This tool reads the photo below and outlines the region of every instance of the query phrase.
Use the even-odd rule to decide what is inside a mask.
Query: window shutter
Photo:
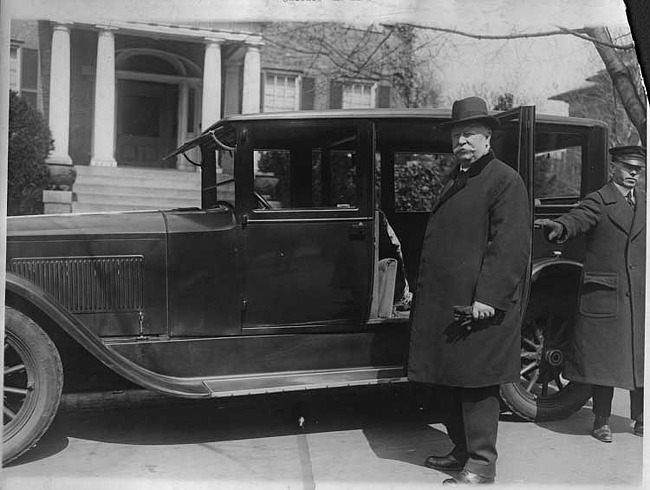
[[[378,87],[377,102],[377,108],[390,108],[390,94],[391,86],[386,86],[381,85]]]
[[[315,95],[315,79],[312,77],[302,77],[302,84],[301,105],[300,110],[310,110],[314,109]]]
[[[343,96],[343,85],[341,82],[337,82],[333,81],[330,85],[330,109],[338,109],[342,108]]]

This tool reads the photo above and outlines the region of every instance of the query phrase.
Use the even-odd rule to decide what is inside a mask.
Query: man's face
[[[618,161],[612,161],[613,178],[614,182],[626,188],[631,189],[637,185],[640,176],[644,169],[643,167],[632,165]]]
[[[483,124],[477,123],[469,123],[452,127],[451,133],[453,152],[457,160],[464,166],[470,165],[488,152],[490,148],[491,130]]]

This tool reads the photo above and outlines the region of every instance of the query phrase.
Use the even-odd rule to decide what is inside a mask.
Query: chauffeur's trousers
[[[497,453],[496,444],[500,406],[499,399],[499,385],[477,388],[437,386],[433,390],[436,402],[443,413],[448,434],[454,445],[453,454],[461,459],[467,458],[465,469],[482,476],[490,478],[495,477]]]
[[[614,388],[609,386],[596,385],[592,385],[593,411],[596,416],[602,418],[609,418],[611,414],[612,402],[613,398]],[[643,404],[644,388],[638,388],[630,391],[630,418],[636,421],[643,417]]]

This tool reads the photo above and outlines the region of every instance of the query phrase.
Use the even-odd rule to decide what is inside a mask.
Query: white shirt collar
[[[632,198],[634,198],[635,197],[634,188],[630,189],[620,185],[618,183],[614,182],[613,182],[615,186],[623,196],[623,197],[627,196],[627,194],[631,192],[632,194]]]

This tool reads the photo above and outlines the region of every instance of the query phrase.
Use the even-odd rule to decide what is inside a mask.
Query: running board
[[[388,366],[376,368],[348,368],[350,369],[307,371],[231,376],[207,379],[203,381],[204,386],[210,391],[211,397],[223,397],[284,392],[293,391],[371,385],[407,382],[404,366]]]

